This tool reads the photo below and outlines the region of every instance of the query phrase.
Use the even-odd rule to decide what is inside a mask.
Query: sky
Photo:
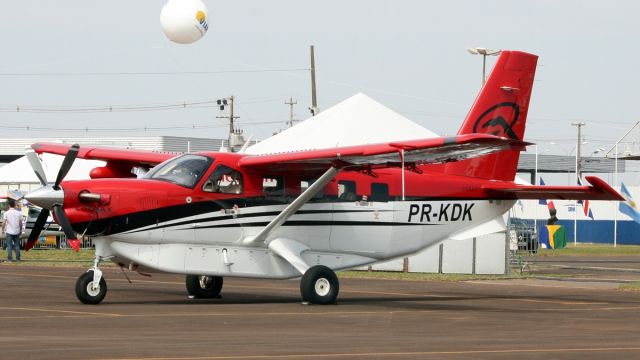
[[[165,135],[226,138],[228,125],[216,116],[226,115],[210,102],[234,94],[239,125],[245,134],[261,140],[286,127],[290,108],[284,103],[291,97],[298,103],[294,108],[297,120],[308,118],[311,99],[309,68],[309,45],[315,45],[319,106],[322,111],[360,91],[413,121],[441,135],[455,134],[481,87],[482,57],[468,54],[468,47],[523,50],[540,56],[529,113],[526,140],[537,143],[539,153],[569,155],[575,152],[577,132],[571,122],[584,121],[582,154],[588,155],[600,148],[610,149],[640,118],[637,87],[640,82],[638,37],[640,1],[507,0],[503,1],[327,0],[317,2],[286,0],[249,0],[225,1],[204,0],[209,10],[209,30],[205,37],[191,45],[174,44],[165,37],[159,23],[160,11],[167,0],[55,0],[1,0],[0,29],[3,35],[0,63],[0,137],[126,136]],[[488,58],[487,73],[496,59]]]

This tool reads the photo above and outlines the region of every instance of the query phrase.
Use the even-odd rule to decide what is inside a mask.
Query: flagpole
[[[614,213],[615,214],[614,219],[614,248],[617,247],[617,224],[619,208],[619,202],[613,202],[614,206],[615,206]],[[615,163],[614,182],[614,186],[618,187],[618,143],[616,143],[615,146]]]
[[[577,246],[577,200],[574,200],[574,247]]]
[[[536,143],[535,148],[535,169],[533,185],[538,185],[538,146]],[[534,234],[538,235],[537,221],[538,213],[539,201],[535,203],[534,220]]]

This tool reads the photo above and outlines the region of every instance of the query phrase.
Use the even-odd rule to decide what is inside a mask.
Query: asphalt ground
[[[542,273],[538,279],[460,281],[456,282],[365,279],[342,278],[338,305],[323,306],[301,305],[298,280],[274,281],[226,278],[221,299],[199,300],[187,298],[183,276],[158,274],[150,278],[133,274],[131,285],[117,268],[103,268],[109,291],[104,302],[97,306],[83,305],[74,296],[75,279],[84,271],[80,268],[46,267],[1,263],[0,271],[0,359],[468,359],[640,359],[640,292],[618,290],[617,275],[635,276],[622,271],[566,269],[571,277],[560,279],[547,278],[543,274],[563,271],[558,258],[543,264],[531,264],[531,271]],[[601,259],[585,259],[574,267],[639,268],[636,277],[640,281],[640,267],[629,263],[592,262]]]

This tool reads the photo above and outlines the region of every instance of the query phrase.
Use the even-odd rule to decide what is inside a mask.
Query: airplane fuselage
[[[292,239],[309,248],[301,255],[308,264],[323,264],[335,270],[350,268],[414,253],[446,239],[453,233],[460,232],[486,222],[506,212],[514,203],[509,200],[490,201],[395,201],[380,203],[359,201],[307,204],[273,234],[273,238]],[[265,243],[244,245],[242,240],[255,236],[285,205],[241,207],[229,212],[219,210],[178,219],[120,233],[94,238],[97,254],[103,257],[115,256],[112,260],[130,267],[189,274],[272,278],[288,278],[300,276],[296,269],[268,248]]]
[[[288,278],[300,276],[299,271],[269,247],[270,240],[277,239],[292,241],[302,249],[300,256],[307,264],[323,264],[335,270],[350,268],[414,253],[502,215],[514,204],[510,199],[487,200],[482,192],[481,181],[459,176],[449,176],[425,167],[424,173],[405,171],[404,187],[398,169],[386,169],[370,174],[351,172],[340,173],[321,191],[270,234],[266,241],[251,241],[313,181],[293,176],[272,176],[265,174],[245,173],[233,166],[234,154],[228,154],[227,159],[215,158],[191,188],[156,179],[91,179],[91,193],[110,195],[99,202],[83,203],[77,195],[85,191],[86,181],[70,181],[64,183],[66,213],[77,232],[92,236],[97,255],[131,268],[186,274],[274,278]],[[221,166],[233,167],[243,178],[241,189],[230,193],[208,191],[207,179]]]

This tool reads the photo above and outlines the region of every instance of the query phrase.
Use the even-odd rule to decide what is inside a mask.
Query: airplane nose
[[[26,200],[40,207],[48,209],[52,209],[56,205],[63,205],[64,197],[64,191],[60,188],[57,190],[50,186],[45,186],[29,193],[25,197]]]

